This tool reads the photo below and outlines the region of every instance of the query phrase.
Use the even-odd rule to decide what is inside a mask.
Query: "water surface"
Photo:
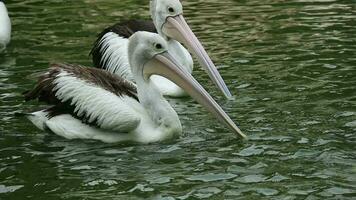
[[[179,114],[185,131],[181,138],[164,144],[141,145],[125,144],[106,144],[94,141],[66,140],[53,134],[40,132],[29,122],[14,114],[39,108],[37,103],[24,103],[21,93],[32,88],[35,81],[29,74],[45,70],[50,62],[66,62],[90,65],[89,50],[97,34],[105,27],[126,17],[148,19],[148,4],[135,0],[79,0],[75,1],[9,0],[7,4],[13,23],[13,39],[5,54],[0,55],[0,199],[18,200],[27,199],[307,199],[350,199],[355,196],[356,175],[356,78],[356,2],[352,0],[275,0],[257,1],[227,0],[223,1],[211,0],[183,1],[187,20],[216,63],[235,97],[232,101],[226,101],[209,81],[207,75],[197,66],[194,75],[217,99],[223,107],[249,136],[249,141],[240,141],[190,98],[170,100]]]

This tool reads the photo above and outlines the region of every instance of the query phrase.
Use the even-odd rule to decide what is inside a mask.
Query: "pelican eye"
[[[170,7],[168,7],[168,11],[171,13],[173,13],[175,11],[174,8]]]
[[[163,47],[160,43],[156,43],[158,44],[155,44],[155,48],[159,50],[163,48]]]

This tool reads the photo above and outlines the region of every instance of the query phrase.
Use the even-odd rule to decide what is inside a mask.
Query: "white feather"
[[[0,52],[4,50],[9,42],[10,42],[11,36],[11,23],[10,19],[8,15],[7,9],[4,3],[0,1]]]
[[[99,45],[103,47],[99,50],[102,54],[101,63],[106,63],[106,70],[107,70],[120,76],[128,80],[132,81],[134,80],[132,75],[131,70],[128,59],[128,39],[122,37],[117,34],[112,32],[109,32],[104,35],[100,41]]]
[[[148,113],[145,107],[143,107],[137,100],[130,98],[125,98],[125,102],[127,109],[131,109],[136,115],[140,120],[137,127],[135,129],[128,131],[122,131],[106,130],[86,124],[69,114],[63,114],[49,118],[47,116],[49,112],[43,111],[34,112],[28,115],[28,119],[37,127],[42,130],[48,129],[54,133],[67,139],[90,139],[97,140],[108,143],[112,143],[130,141],[142,143],[149,143],[163,141],[178,136],[181,131],[181,126],[179,120],[177,125],[179,130],[176,130],[177,127],[168,127],[156,124]],[[130,122],[128,121],[133,119],[132,117],[119,115],[122,120],[126,120],[125,124]],[[109,118],[109,116],[100,116],[103,118]],[[97,112],[102,112],[99,108]],[[102,106],[98,102],[99,107]],[[84,90],[88,88],[83,88]],[[115,107],[111,104],[113,108]]]
[[[97,124],[103,129],[121,132],[128,132],[136,128],[140,122],[140,118],[137,117],[137,113],[128,106],[126,101],[132,97],[124,96],[120,97],[100,87],[75,77],[67,72],[63,71],[58,74],[54,82],[55,84],[56,97],[63,102],[71,99],[71,105],[75,105],[76,109],[75,110],[79,116],[84,116],[92,122],[97,118]]]
[[[103,142],[109,143],[120,142],[130,140],[131,136],[130,134],[119,134],[115,132],[107,131],[92,127],[87,125],[83,123],[79,120],[68,114],[64,114],[62,115],[56,116],[46,121],[46,127],[56,134],[63,137],[67,139],[90,139],[99,140]]]
[[[40,121],[47,128],[58,135],[70,139],[91,139],[98,140],[103,142],[110,143],[130,141],[142,143],[147,143],[158,142],[177,137],[181,132],[181,125],[178,119],[174,126],[168,127],[162,124],[157,124],[144,106],[139,102],[133,98],[125,97],[121,100],[126,104],[120,104],[132,112],[132,117],[128,114],[124,115],[120,114],[116,116],[108,111],[112,110],[116,110],[115,103],[105,99],[110,97],[102,95],[102,91],[97,93],[98,97],[96,100],[97,102],[97,108],[88,100],[83,100],[82,104],[93,105],[93,110],[98,113],[92,113],[101,118],[101,120],[108,120],[108,118],[118,118],[117,120],[123,123],[130,123],[130,120],[134,120],[139,119],[137,127],[129,131],[103,129],[88,125],[68,114],[59,115],[49,119],[48,118],[32,119],[31,122]],[[78,84],[76,87],[68,86],[64,87],[66,91],[61,91],[61,95],[70,95],[73,91],[79,96],[85,96],[94,91],[93,89],[86,86],[89,83],[84,83],[85,85]],[[158,97],[158,95],[153,96],[157,101],[152,102],[164,106],[169,106],[169,104],[163,104]],[[166,116],[170,119],[177,117],[175,112],[170,106],[163,109],[166,110],[172,109],[174,115]],[[61,81],[67,82],[67,84],[74,84],[73,80],[67,80],[62,77]],[[110,105],[110,110],[103,106],[106,100],[106,104]],[[81,105],[81,109],[86,109],[86,105]],[[76,84],[83,80],[76,80],[75,83]],[[39,115],[33,115],[34,117],[42,117]],[[67,76],[63,71],[62,76]],[[74,102],[76,106],[80,102]],[[92,88],[96,86],[88,86]],[[68,98],[63,96],[63,99]],[[82,97],[76,99],[80,100]]]
[[[79,120],[68,114],[64,114],[62,115],[56,116],[50,119],[45,122],[46,127],[54,133],[67,139],[89,139],[98,140],[107,143],[113,143],[129,141],[137,142],[142,143],[149,143],[162,141],[171,138],[176,135],[169,135],[153,126],[152,122],[147,115],[142,115],[143,119],[139,127],[135,130],[128,133],[119,133],[111,131],[104,130],[93,127],[83,123]]]
[[[158,127],[152,120],[146,111],[139,102],[131,98],[129,98],[126,103],[129,105],[126,105],[136,111],[137,115],[141,118],[141,120],[137,128],[128,132],[119,132],[100,129],[89,125],[85,124],[79,120],[68,114],[64,114],[60,115],[50,118],[47,117],[48,113],[44,110],[32,113],[26,117],[38,128],[43,131],[46,129],[48,129],[54,133],[67,139],[89,139],[98,140],[107,143],[112,143],[130,141],[142,143],[148,143],[157,142],[165,140],[170,139],[177,136],[176,132],[168,130],[164,127]]]
[[[148,114],[145,109],[140,103],[133,99],[127,99],[127,103],[129,107],[136,111],[141,120],[139,125],[136,129],[129,132],[118,132],[100,129],[89,125],[85,124],[79,120],[68,114],[64,114],[53,117],[49,119],[47,116],[48,113],[44,111],[40,111],[33,113],[31,113],[28,117],[32,123],[42,130],[47,128],[54,133],[67,139],[89,139],[98,140],[107,143],[112,143],[130,141],[142,143],[148,143],[157,142],[165,140],[170,139],[177,136],[176,132],[168,130],[164,127],[159,127],[153,122]]]

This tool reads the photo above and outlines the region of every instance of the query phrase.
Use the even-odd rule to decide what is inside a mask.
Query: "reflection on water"
[[[287,2],[276,0],[261,1],[209,0],[184,1],[186,18],[215,61],[227,83],[236,96],[234,101],[226,101],[210,83],[206,86],[241,127],[250,136],[250,140],[242,142],[238,140],[190,99],[176,99],[170,100],[180,115],[184,129],[183,137],[170,143],[147,145],[121,144],[111,145],[90,141],[69,141],[49,133],[42,133],[21,117],[16,117],[16,113],[35,109],[39,106],[34,103],[24,103],[21,96],[22,92],[31,88],[35,80],[28,75],[45,69],[50,62],[61,61],[90,65],[88,54],[96,34],[106,26],[125,17],[148,18],[148,6],[139,1],[131,0],[115,1],[103,0],[69,1],[13,0],[7,2],[13,24],[13,40],[6,53],[0,56],[0,199],[46,199],[52,197],[71,199],[111,199],[115,198],[194,199],[212,198],[219,199],[257,199],[261,198],[278,199],[342,199],[354,196],[356,177],[355,154],[356,108],[355,77],[356,73],[355,6],[351,0],[295,0]],[[204,83],[209,82],[200,68],[196,67],[195,76]]]

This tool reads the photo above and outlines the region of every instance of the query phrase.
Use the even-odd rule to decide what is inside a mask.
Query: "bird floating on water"
[[[128,44],[128,38],[134,33],[138,31],[158,32],[167,42],[169,50],[179,63],[187,72],[192,73],[193,69],[193,61],[189,51],[197,58],[200,64],[209,75],[214,84],[220,89],[227,98],[231,98],[231,94],[224,81],[204,48],[195,35],[190,29],[183,16],[183,9],[180,0],[150,0],[150,10],[152,21],[131,20],[116,24],[105,29],[99,36],[91,52],[93,60],[94,66],[105,69],[128,79],[134,81],[133,75],[130,69],[127,52]],[[177,97],[185,96],[185,91],[164,77],[154,75],[151,78],[163,95]],[[179,42],[183,43],[189,50],[185,49]]]
[[[129,38],[128,49],[128,58],[135,85],[131,81],[110,72],[100,69],[67,64],[53,64],[48,71],[40,76],[37,84],[34,89],[24,94],[27,101],[36,99],[47,103],[52,106],[47,109],[28,114],[28,118],[34,125],[43,130],[48,129],[56,134],[69,139],[94,139],[109,143],[128,141],[143,143],[149,143],[162,141],[177,137],[182,133],[182,127],[177,114],[150,78],[153,74],[165,77],[179,86],[235,133],[244,138],[246,137],[223,110],[208,93],[179,63],[170,52],[168,43],[158,34],[146,32],[137,32]]]
[[[11,37],[11,21],[9,17],[7,9],[3,1],[1,0],[0,1],[0,52],[1,52],[7,48],[5,47],[9,44]]]

